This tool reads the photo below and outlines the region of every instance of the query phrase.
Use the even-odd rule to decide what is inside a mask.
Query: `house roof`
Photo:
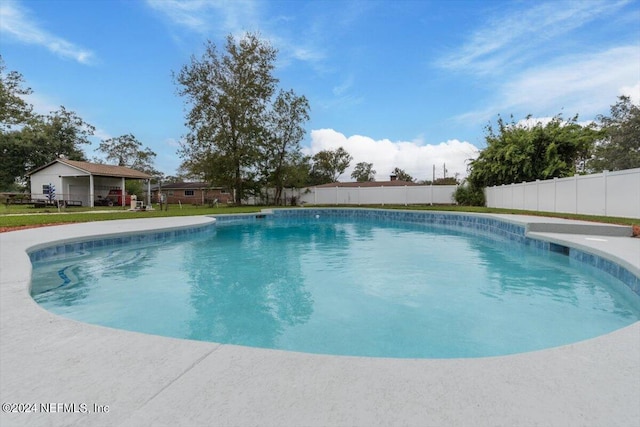
[[[396,180],[390,181],[378,181],[356,182],[337,182],[314,186],[317,188],[350,187],[379,187],[402,186],[413,186],[420,185],[413,182],[408,181]]]
[[[164,190],[173,190],[196,189],[221,189],[222,187],[217,186],[213,186],[207,182],[180,182],[176,183],[170,183],[162,184],[161,187]],[[158,185],[152,186],[152,190],[157,190]]]
[[[87,173],[92,175],[101,176],[105,176],[120,177],[136,179],[152,179],[151,175],[127,167],[92,163],[81,161],[77,161],[65,159],[57,159],[50,163],[34,170],[28,174],[31,175],[50,166],[55,163],[61,163]]]

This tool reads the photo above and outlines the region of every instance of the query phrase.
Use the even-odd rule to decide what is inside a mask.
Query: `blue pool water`
[[[219,224],[208,232],[142,244],[113,246],[69,253],[64,256],[33,263],[32,297],[47,310],[79,321],[157,335],[313,353],[402,358],[441,358],[493,356],[530,351],[579,341],[616,330],[640,319],[640,298],[617,279],[559,253],[539,250],[506,240],[429,225],[361,219],[313,217]]]

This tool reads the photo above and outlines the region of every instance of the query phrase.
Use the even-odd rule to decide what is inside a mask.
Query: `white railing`
[[[422,204],[454,204],[453,195],[457,187],[456,185],[421,185],[419,186],[387,186],[365,187],[326,187],[322,188],[314,187],[300,190],[300,202],[319,205],[351,205],[392,204],[399,205]]]
[[[564,213],[571,213],[636,218],[640,218],[640,168],[580,176],[540,181],[490,187],[486,188],[486,198],[488,207]]]

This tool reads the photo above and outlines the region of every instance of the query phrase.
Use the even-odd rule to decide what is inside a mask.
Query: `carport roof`
[[[92,175],[99,176],[103,176],[120,177],[136,179],[152,179],[151,175],[126,167],[102,164],[91,163],[82,161],[77,161],[65,159],[56,159],[56,160],[48,164],[34,170],[28,174],[31,175],[50,166],[55,163],[61,163]]]

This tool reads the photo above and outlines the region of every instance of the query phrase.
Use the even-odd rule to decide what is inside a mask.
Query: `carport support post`
[[[122,177],[121,184],[121,206],[124,207],[126,203],[126,194],[125,183],[125,179],[126,178]]]
[[[94,203],[95,194],[94,189],[94,178],[93,174],[89,174],[89,206],[93,208],[95,206]]]
[[[152,206],[151,199],[151,179],[147,179],[147,206]],[[159,186],[159,191],[161,191],[160,187]],[[159,183],[160,185],[160,182]],[[167,202],[168,204],[168,201]]]

